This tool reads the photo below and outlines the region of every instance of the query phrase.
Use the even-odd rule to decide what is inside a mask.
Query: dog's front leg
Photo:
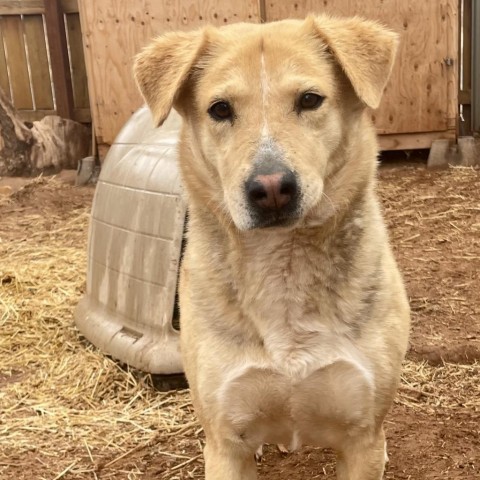
[[[205,480],[257,480],[256,465],[254,458],[254,453],[243,447],[227,441],[221,442],[215,441],[207,437],[206,445],[204,450],[205,466]]]
[[[359,438],[351,442],[338,454],[337,461],[337,480],[382,480],[386,460],[385,441],[385,436],[382,428],[373,438]]]

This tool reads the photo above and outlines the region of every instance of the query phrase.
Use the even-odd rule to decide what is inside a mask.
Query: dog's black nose
[[[289,172],[278,172],[267,174],[261,174],[254,176],[247,183],[247,193],[250,203],[258,208],[274,211],[280,211],[288,207],[289,203],[296,201],[298,187],[295,175]]]

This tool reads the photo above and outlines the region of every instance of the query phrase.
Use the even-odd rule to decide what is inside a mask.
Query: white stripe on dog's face
[[[262,140],[265,140],[269,138],[269,132],[267,114],[268,105],[269,97],[269,81],[266,67],[265,62],[265,57],[264,52],[262,52],[260,62],[260,76],[261,82],[260,82],[262,94],[262,111],[263,115],[262,136]]]

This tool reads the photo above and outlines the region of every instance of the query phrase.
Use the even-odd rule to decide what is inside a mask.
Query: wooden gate
[[[13,103],[24,120],[32,121],[40,119],[47,115],[56,114],[82,122],[91,122],[87,81],[77,0],[0,0],[0,86]]]

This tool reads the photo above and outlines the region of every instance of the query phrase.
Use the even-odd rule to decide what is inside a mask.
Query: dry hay
[[[441,364],[443,360],[459,363],[469,363],[480,360],[480,303],[478,293],[480,289],[480,181],[479,170],[458,167],[435,173],[423,170],[401,169],[382,171],[381,193],[390,229],[392,233],[395,252],[406,280],[412,312],[412,352],[416,358],[426,358],[432,363]]]
[[[2,412],[0,423],[0,478],[32,478],[28,466],[33,465],[41,474],[38,478],[52,479],[72,475],[77,478],[95,478],[101,471],[101,478],[137,478],[142,469],[133,461],[118,470],[117,462],[154,443],[157,453],[165,447],[165,455],[179,463],[192,458],[183,454],[182,435],[195,444],[199,428],[193,416],[187,392],[159,394],[152,389],[150,376],[131,371],[105,356],[79,337],[72,320],[73,310],[84,288],[86,260],[85,244],[90,205],[68,206],[57,215],[48,204],[68,201],[72,188],[54,181],[42,179],[31,183],[8,201],[4,199],[1,212],[0,275],[1,286],[0,307],[0,401]],[[31,195],[41,198],[38,208],[24,207]],[[168,447],[175,434],[175,448]]]
[[[142,478],[175,479],[201,478],[203,473],[202,447],[203,433],[195,419],[187,391],[160,393],[153,390],[150,376],[130,369],[105,356],[80,337],[73,323],[73,310],[85,287],[87,228],[92,190],[74,189],[55,180],[38,179],[10,197],[0,201],[0,406],[0,478],[56,480],[62,478],[91,479],[133,479]],[[405,365],[398,401],[413,410],[429,412],[439,408],[453,413],[467,407],[472,411],[479,412],[479,390],[480,366],[476,362],[470,365],[444,364],[436,367],[409,359]],[[445,175],[445,182],[451,182],[458,175],[479,175],[472,169],[456,170]]]

